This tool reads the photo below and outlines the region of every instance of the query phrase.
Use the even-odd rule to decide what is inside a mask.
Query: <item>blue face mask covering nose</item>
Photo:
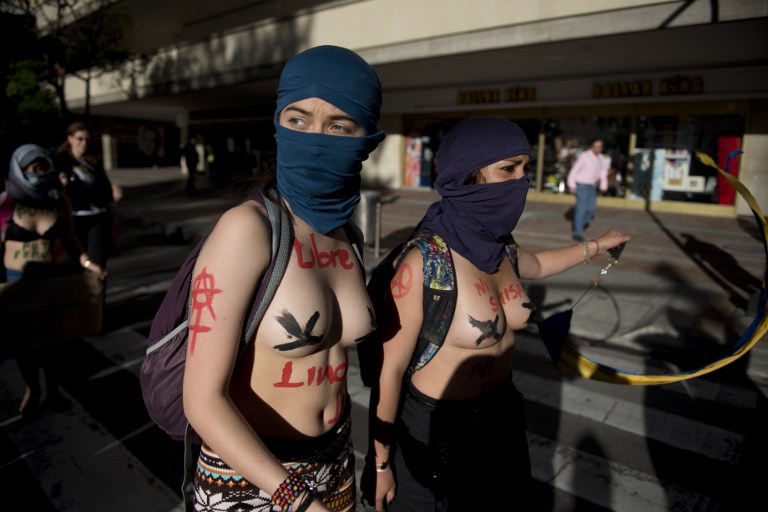
[[[278,170],[277,177],[278,190],[290,205],[294,213],[306,222],[315,231],[326,234],[344,225],[352,215],[360,199],[360,191],[362,163],[375,148],[383,137],[383,132],[361,138],[299,132],[277,125],[275,135],[279,149],[277,157]]]
[[[352,215],[360,199],[360,191],[362,163],[386,136],[376,128],[381,102],[381,87],[375,71],[359,56],[350,50],[334,46],[320,46],[302,52],[287,63],[280,80],[274,123],[276,129],[277,155],[277,189],[289,204],[293,212],[317,232],[326,234],[344,225]],[[294,131],[279,124],[279,114],[288,105],[310,98],[319,98],[331,104],[356,120],[368,135],[363,137],[350,137]]]

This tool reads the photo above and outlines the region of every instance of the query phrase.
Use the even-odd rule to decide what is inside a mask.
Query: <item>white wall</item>
[[[662,0],[604,0],[600,2],[571,0],[526,1],[518,0],[451,0],[370,0],[324,5],[280,18],[273,18],[211,33],[208,38],[159,49],[144,70],[130,79],[117,73],[109,73],[92,81],[92,104],[96,105],[142,97],[159,88],[170,94],[177,92],[182,82],[184,88],[198,89],[236,84],[256,78],[260,67],[283,62],[303,49],[322,44],[335,44],[356,50],[373,65],[418,58],[552,42],[584,37],[657,29],[659,22],[686,2]],[[721,0],[718,4],[720,21],[765,16],[768,9],[768,0]],[[688,5],[670,26],[710,23],[711,18],[710,2],[699,1]],[[65,84],[68,101],[77,108],[84,96],[83,81],[68,76]]]
[[[381,187],[398,188],[402,186],[402,171],[404,152],[404,138],[400,133],[400,115],[391,115],[382,117],[378,126],[387,133],[386,138],[364,163],[362,177],[364,187]]]
[[[762,210],[764,215],[768,213],[768,171],[766,167],[768,160],[768,101],[753,102],[743,144],[744,153],[742,160],[739,177],[742,182],[752,193]],[[752,215],[748,205],[740,197],[737,201],[737,214],[742,215]]]

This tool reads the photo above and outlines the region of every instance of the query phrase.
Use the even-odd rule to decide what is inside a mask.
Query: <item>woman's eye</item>
[[[352,129],[347,126],[342,124],[335,124],[330,127],[330,131],[339,134],[348,135],[352,133]]]

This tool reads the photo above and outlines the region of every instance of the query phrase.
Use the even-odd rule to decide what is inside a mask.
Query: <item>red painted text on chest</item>
[[[520,299],[523,295],[524,291],[520,283],[512,283],[501,289],[498,293],[492,294],[488,285],[485,280],[481,279],[474,284],[478,296],[484,296],[489,295],[488,300],[493,312],[498,312],[501,306],[505,305],[512,300]]]
[[[309,233],[311,244],[305,256],[305,249],[304,244],[294,239],[294,247],[298,260],[298,264],[300,268],[307,269],[317,266],[319,268],[334,267],[338,266],[346,270],[353,268],[354,264],[350,261],[350,253],[345,249],[337,249],[329,252],[319,250],[315,240],[314,233]]]

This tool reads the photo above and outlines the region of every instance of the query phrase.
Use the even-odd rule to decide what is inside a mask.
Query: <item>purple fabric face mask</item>
[[[504,256],[504,242],[516,225],[524,209],[529,183],[527,178],[492,184],[463,184],[469,175],[483,167],[513,156],[532,153],[524,132],[514,123],[500,118],[482,117],[468,119],[455,126],[442,141],[436,157],[437,175],[435,187],[443,199],[432,204],[418,228],[428,228],[444,238],[450,247],[467,259],[483,272],[492,273],[497,270]]]

